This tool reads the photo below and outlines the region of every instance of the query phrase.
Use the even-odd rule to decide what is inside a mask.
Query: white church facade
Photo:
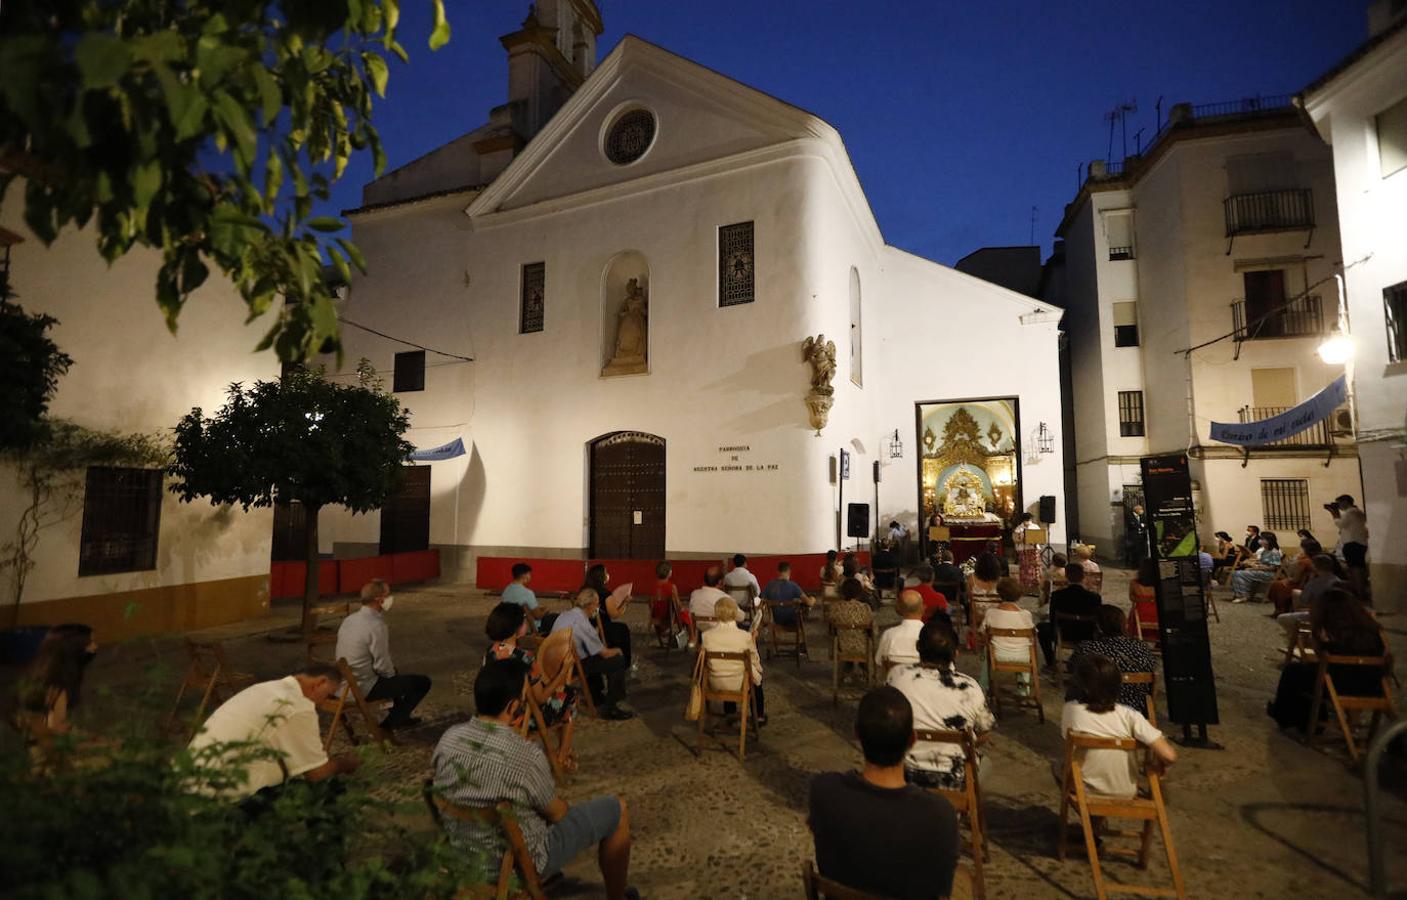
[[[588,0],[539,3],[522,30],[502,40],[509,53],[510,101],[485,126],[366,186],[363,206],[349,214],[369,271],[353,279],[345,299],[344,359],[369,358],[413,416],[410,440],[422,449],[462,440],[464,455],[429,463],[428,543],[441,549],[445,575],[468,574],[477,555],[573,558],[690,558],[733,553],[815,553],[844,543],[842,512],[852,502],[869,506],[869,532],[895,518],[912,527],[934,509],[953,515],[961,484],[972,522],[1009,522],[1047,496],[1063,511],[1057,309],[886,245],[837,130],[817,117],[635,37],[627,37],[593,67],[600,16]],[[385,549],[387,529],[377,513],[356,517],[327,512],[322,523],[324,550],[355,556]],[[847,456],[849,480],[836,477],[840,456]],[[1063,521],[1050,534],[1063,543]]]

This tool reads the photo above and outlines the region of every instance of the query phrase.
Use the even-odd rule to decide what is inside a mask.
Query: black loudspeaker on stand
[[[1056,498],[1052,495],[1044,495],[1039,498],[1039,521],[1045,524],[1052,524],[1056,522]]]
[[[869,505],[864,503],[852,503],[847,504],[847,537],[856,538],[864,538],[870,535],[869,517]]]

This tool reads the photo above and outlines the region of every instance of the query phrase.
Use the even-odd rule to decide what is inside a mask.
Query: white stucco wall
[[[26,311],[47,313],[59,319],[50,336],[75,362],[60,382],[49,412],[91,428],[132,433],[167,431],[195,405],[210,412],[220,405],[230,382],[277,377],[279,368],[273,353],[253,353],[268,323],[243,324],[248,311],[234,288],[214,274],[191,298],[180,317],[178,334],[171,335],[153,298],[159,255],[138,248],[109,266],[97,252],[93,231],[67,231],[47,250],[23,224],[19,201],[24,184],[14,183],[0,208],[0,225],[27,238],[11,250],[11,285]],[[77,576],[82,519],[82,473],[76,473],[79,500],[70,516],[43,533],[24,595],[25,603],[80,596],[97,595],[255,575],[268,575],[272,519],[270,512],[215,509],[206,503],[182,504],[167,492],[162,505],[156,570],[84,577]],[[0,492],[0,534],[10,535],[21,507],[19,495],[10,489]]]
[[[1376,605],[1400,610],[1407,600],[1407,452],[1407,362],[1388,362],[1383,288],[1407,281],[1407,246],[1401,238],[1407,231],[1407,169],[1382,177],[1373,117],[1407,97],[1407,32],[1400,31],[1306,98],[1306,108],[1323,138],[1331,143],[1337,194],[1350,323],[1357,350],[1351,370],[1365,496],[1362,503],[1369,523],[1371,576]]]

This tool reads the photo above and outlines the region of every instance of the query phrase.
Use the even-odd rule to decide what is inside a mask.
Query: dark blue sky
[[[796,0],[600,0],[607,32],[600,39],[601,56],[630,32],[819,115],[839,128],[886,239],[894,245],[948,264],[980,246],[1028,243],[1031,207],[1038,207],[1035,237],[1048,252],[1063,206],[1075,193],[1077,164],[1104,156],[1108,145],[1107,111],[1134,99],[1139,109],[1127,117],[1130,153],[1136,130],[1155,131],[1155,101],[1202,103],[1297,91],[1366,38],[1365,0],[1129,0],[1103,3],[996,0],[980,3],[940,3],[924,0],[800,2]],[[401,39],[411,53],[410,65],[393,65],[389,93],[374,113],[393,168],[483,123],[490,108],[506,100],[506,61],[497,36],[514,30],[527,12],[526,0],[450,0],[453,40],[436,54],[426,48],[429,2],[403,0]],[[359,206],[361,184],[370,177],[369,161],[359,160],[334,190],[336,209]],[[1120,156],[1120,136],[1116,127],[1114,155]]]

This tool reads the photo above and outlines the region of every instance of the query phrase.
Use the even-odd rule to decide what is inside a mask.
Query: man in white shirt
[[[922,596],[913,590],[904,590],[896,602],[896,608],[901,616],[901,621],[881,634],[876,652],[876,663],[883,666],[886,662],[897,665],[917,664],[920,658],[917,647],[919,636],[922,630],[925,607]]]
[[[334,694],[342,682],[339,670],[329,664],[313,663],[287,678],[255,684],[237,693],[212,713],[187,748],[197,767],[210,774],[210,783],[201,788],[235,801],[244,801],[259,791],[280,786],[297,777],[312,782],[356,770],[361,760],[353,753],[329,759],[322,746],[316,704]]]
[[[1339,537],[1337,553],[1344,561],[1350,581],[1361,598],[1368,602],[1367,582],[1368,578],[1367,556],[1369,536],[1365,513],[1355,505],[1353,496],[1345,494],[1337,497],[1334,502],[1325,506],[1336,521]]]
[[[421,721],[410,715],[431,688],[431,680],[428,676],[412,674],[398,674],[390,653],[389,632],[383,616],[392,608],[395,599],[384,579],[375,578],[361,589],[361,609],[344,619],[338,631],[336,654],[339,659],[345,659],[355,676],[360,689],[368,700],[392,700],[392,708],[379,726],[391,730],[413,727]]]
[[[724,578],[720,566],[712,566],[704,573],[704,585],[691,593],[688,606],[691,616],[695,617],[700,634],[714,626],[712,620],[715,616],[714,608],[718,600],[730,596],[718,587]],[[739,609],[735,620],[741,622],[745,618]],[[698,621],[698,617],[703,617],[711,621]]]
[[[754,602],[761,592],[761,587],[757,577],[746,568],[747,557],[740,553],[733,556],[733,568],[723,578],[722,587],[737,602],[744,613],[751,611]]]

